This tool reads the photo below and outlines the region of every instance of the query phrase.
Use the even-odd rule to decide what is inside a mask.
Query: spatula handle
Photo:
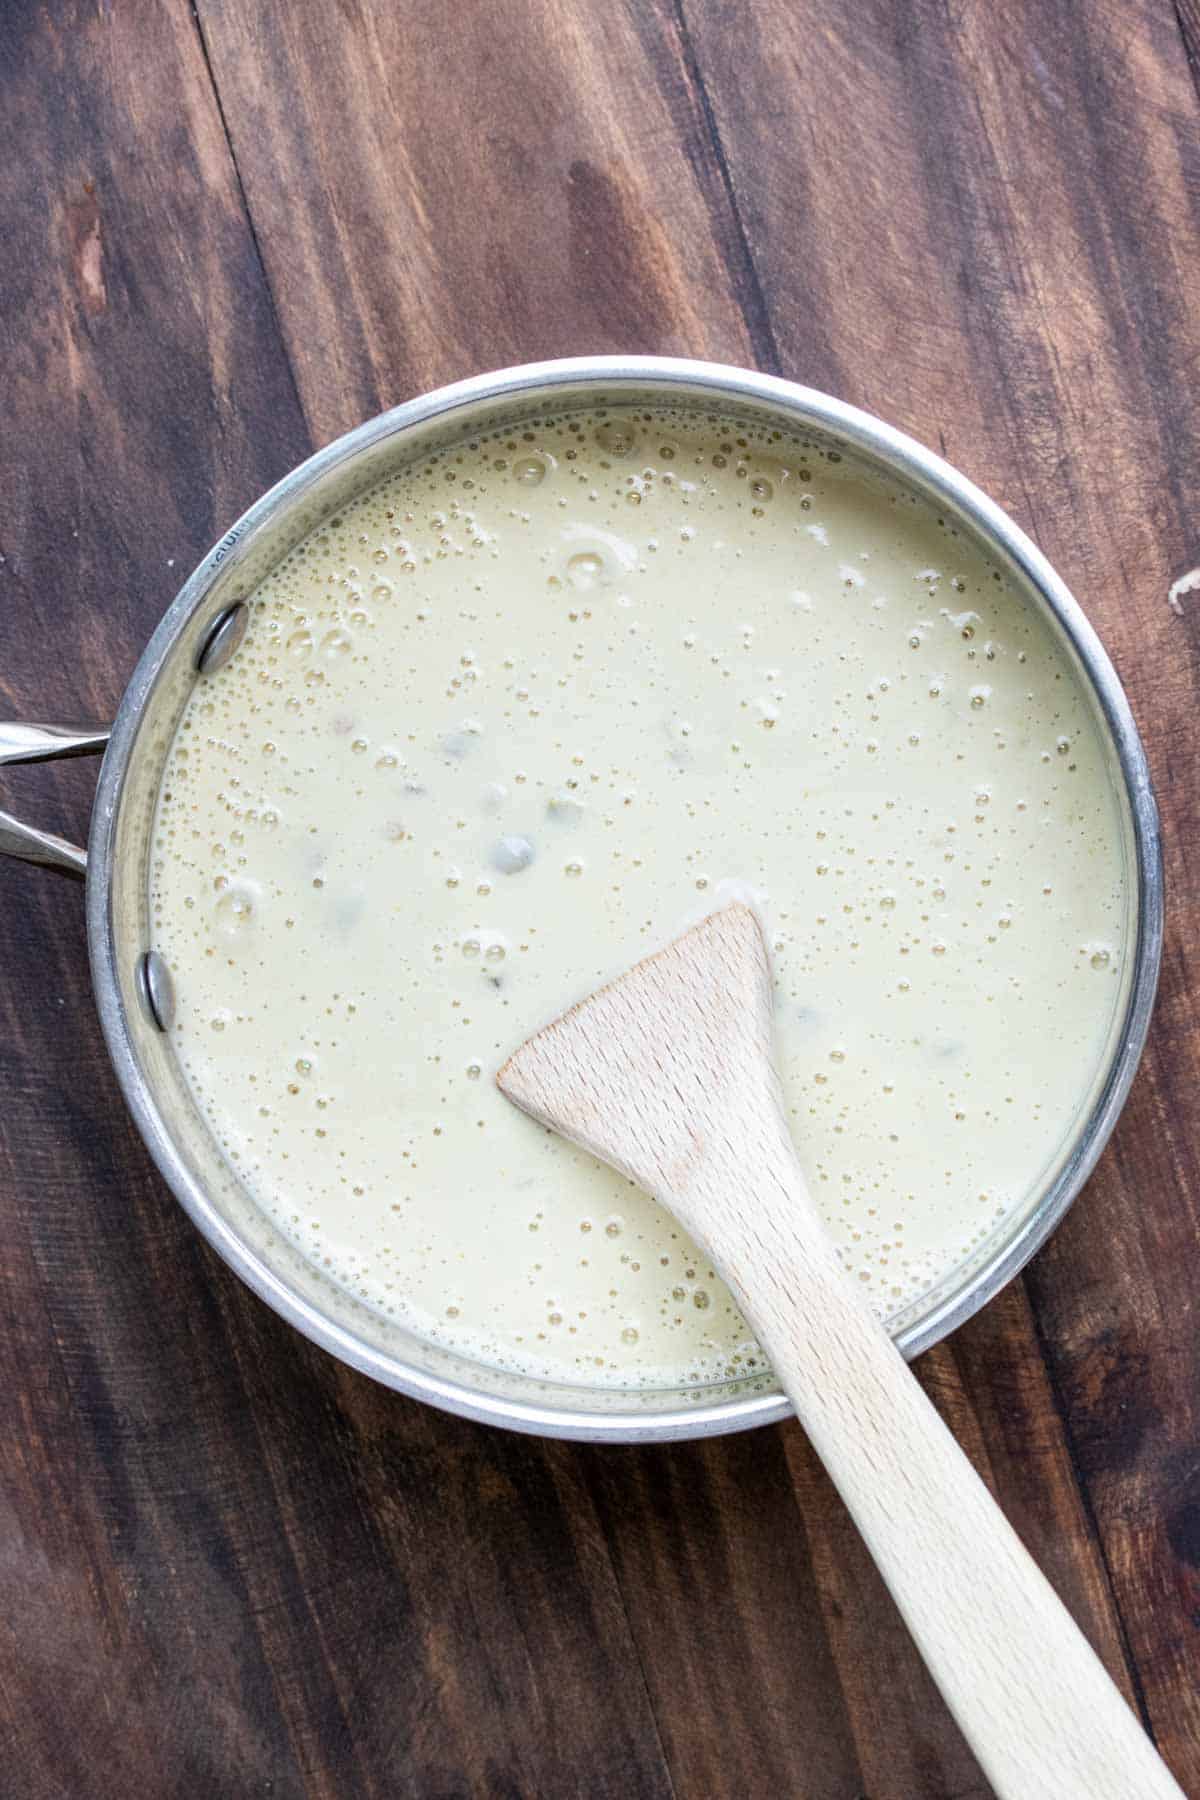
[[[865,1307],[816,1215],[790,1144],[741,1169],[746,1189],[729,1204],[691,1192],[681,1212],[705,1217],[705,1241],[767,1353],[804,1426],[869,1547],[938,1686],[1000,1800],[1183,1800],[1176,1784],[1086,1640],[1027,1552],[881,1326]],[[695,1179],[715,1179],[711,1163]]]
[[[937,1683],[1001,1800],[1183,1800],[1180,1791],[1088,1644],[1030,1558],[848,1276],[808,1194],[788,1132],[771,1063],[771,978],[761,928],[749,907],[733,904],[712,916],[538,1033],[517,1051],[496,1077],[502,1090],[533,1116],[605,1159],[663,1201],[712,1257],[767,1350],[804,1426],[853,1515]]]

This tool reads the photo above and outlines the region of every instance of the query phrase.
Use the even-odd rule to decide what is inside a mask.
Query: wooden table
[[[1129,1108],[1089,1190],[1023,1279],[920,1365],[920,1375],[1192,1792],[1200,1792],[1200,1382],[1196,1354],[1200,592],[1168,604],[1170,582],[1200,560],[1200,300],[1198,296],[1200,6],[1193,0],[962,2],[479,0],[11,0],[0,33],[0,700],[9,716],[104,720],[177,582],[248,502],[316,445],[407,395],[479,369],[568,352],[657,351],[729,360],[791,375],[866,406],[942,450],[1033,531],[1104,634],[1145,732],[1164,816],[1171,918],[1157,1022]],[[801,1434],[793,1427],[675,1448],[605,1450],[520,1439],[446,1418],[358,1378],[285,1327],[209,1254],[153,1171],[121,1105],[92,1014],[78,890],[12,864],[1,869],[0,1790],[15,1797],[566,1796],[948,1800],[987,1792]],[[7,802],[79,837],[92,777],[79,766],[12,775]]]

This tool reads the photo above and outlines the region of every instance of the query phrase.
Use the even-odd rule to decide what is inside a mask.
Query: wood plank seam
[[[636,1662],[638,1674],[662,1763],[662,1768],[672,1797],[680,1795],[675,1780],[671,1757],[668,1753],[662,1727],[647,1675],[645,1661],[629,1609],[618,1565],[612,1553],[612,1547],[606,1536],[604,1549],[616,1593],[619,1599],[631,1649]]]
[[[1172,11],[1183,45],[1193,84],[1200,101],[1200,10],[1193,0],[1172,0]]]
[[[213,98],[245,221],[270,307],[272,322],[298,413],[304,421],[312,448],[316,448],[288,342],[284,331],[276,294],[244,183],[200,12],[199,0],[192,0],[190,10],[205,71],[212,90]]]
[[[1030,1316],[1036,1341],[1061,1425],[1061,1432],[1092,1546],[1101,1568],[1112,1605],[1125,1669],[1141,1723],[1153,1743],[1157,1742],[1141,1676],[1133,1653],[1129,1629],[1115,1581],[1107,1548],[1100,1530],[1090,1486],[1079,1457],[1068,1404],[1060,1384],[1053,1354],[1037,1308],[1030,1294]]]
[[[757,362],[764,371],[776,375],[782,372],[781,359],[768,304],[751,247],[719,128],[687,21],[683,0],[670,0],[685,71],[694,91],[704,129],[710,143],[718,176],[729,207],[744,265],[741,270],[730,269],[736,299],[744,319]]]

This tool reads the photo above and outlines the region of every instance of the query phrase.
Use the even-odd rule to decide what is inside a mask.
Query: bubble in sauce
[[[240,881],[227,887],[221,894],[215,906],[216,921],[225,937],[235,938],[242,936],[255,920],[261,896],[260,890],[255,884]]]
[[[599,584],[605,572],[605,563],[602,554],[594,550],[580,551],[569,558],[566,565],[567,579],[571,586],[578,591],[589,591]]]
[[[560,825],[577,825],[584,818],[584,807],[577,797],[568,790],[559,790],[550,796],[547,802],[547,812],[550,818]]]
[[[535,856],[534,846],[526,837],[510,835],[498,840],[491,850],[491,862],[496,869],[506,875],[516,874],[530,866]]]
[[[538,451],[523,455],[514,460],[511,469],[512,478],[520,485],[526,487],[539,487],[556,466],[556,459],[547,452]]]
[[[625,459],[633,455],[638,443],[638,434],[632,422],[622,418],[615,418],[604,422],[596,428],[595,439],[601,451],[607,456],[618,459]]]

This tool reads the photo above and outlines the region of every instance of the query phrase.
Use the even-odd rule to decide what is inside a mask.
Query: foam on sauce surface
[[[1118,823],[1102,746],[1072,669],[1037,617],[972,546],[916,499],[784,435],[678,413],[610,410],[475,439],[408,467],[319,529],[258,587],[244,644],[225,671],[199,680],[179,728],[160,791],[152,881],[153,941],[173,969],[179,1005],[173,1040],[196,1099],[250,1195],[328,1277],[427,1338],[538,1376],[611,1385],[678,1384],[753,1372],[761,1357],[712,1268],[649,1198],[512,1109],[493,1087],[494,1070],[531,1030],[720,904],[727,882],[750,884],[775,958],[778,1062],[802,1164],[848,1264],[886,1317],[946,1276],[1027,1199],[1096,1075],[1117,994],[1125,909]]]

